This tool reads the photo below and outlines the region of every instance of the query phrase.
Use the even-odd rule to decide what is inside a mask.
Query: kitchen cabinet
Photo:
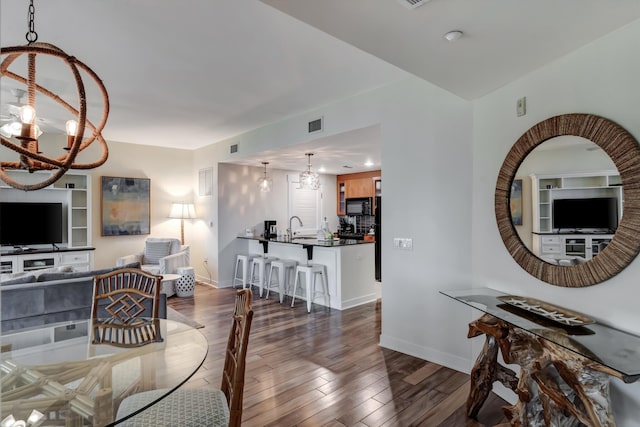
[[[346,180],[342,180],[338,178],[337,181],[337,193],[338,191],[337,198],[337,215],[344,215],[346,210]]]
[[[347,181],[346,192],[346,197],[349,198],[368,197],[372,197],[373,193],[373,181],[371,177],[364,177],[362,178],[354,178]]]
[[[338,215],[345,215],[345,201],[347,198],[364,197],[369,197],[374,198],[381,195],[381,170],[366,172],[340,175],[336,176],[337,202],[336,210]]]

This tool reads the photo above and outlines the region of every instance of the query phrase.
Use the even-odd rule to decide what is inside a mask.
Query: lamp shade
[[[196,217],[194,203],[172,203],[171,209],[169,214],[169,218],[184,219],[195,219]]]

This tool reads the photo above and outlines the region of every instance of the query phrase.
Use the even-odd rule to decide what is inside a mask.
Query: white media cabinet
[[[85,248],[83,249],[69,249],[51,250],[39,249],[31,251],[23,251],[3,252],[0,258],[0,273],[4,274],[13,273],[19,273],[32,271],[54,267],[67,266],[73,267],[74,271],[89,271],[93,270],[93,252],[94,248]]]
[[[61,250],[56,250],[50,245],[33,245],[32,251],[16,251],[9,247],[2,247],[1,268],[1,273],[14,273],[57,266],[70,265],[77,270],[88,270],[93,269],[93,249],[91,245],[91,175],[81,172],[67,172],[64,176],[49,186],[39,190],[31,191],[18,190],[0,181],[0,199],[4,202],[42,202],[61,203],[63,207],[63,242],[57,245]],[[40,182],[51,172],[39,172],[29,173],[25,171],[7,171],[9,176],[19,182],[28,183]],[[20,227],[28,227],[28,224],[15,224]]]
[[[532,208],[533,252],[538,256],[546,259],[569,260],[577,257],[589,260],[603,249],[613,238],[613,234],[591,233],[559,233],[553,226],[553,200],[560,199],[614,197],[618,202],[618,222],[621,218],[624,204],[623,189],[618,171],[613,170],[588,172],[541,175],[531,175],[532,191]]]

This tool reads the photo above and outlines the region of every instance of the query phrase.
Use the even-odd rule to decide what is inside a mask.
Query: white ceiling
[[[53,43],[90,66],[102,78],[111,98],[110,116],[102,135],[108,140],[187,149],[198,148],[314,108],[406,77],[410,72],[466,99],[475,99],[595,39],[640,17],[639,0],[547,0],[525,1],[503,0],[432,0],[411,11],[396,0],[233,0],[107,0],[35,0],[38,41]],[[313,156],[314,169],[324,162],[337,166],[361,164],[365,155],[377,156],[379,168],[379,131],[373,128],[323,140],[323,151],[330,153],[341,147],[340,161]],[[27,0],[1,0],[0,5],[0,44],[6,46],[25,44]],[[300,146],[287,152],[269,153],[246,161],[256,165],[271,159],[275,168],[290,169],[281,159],[296,159],[295,163],[305,163],[305,147]],[[51,72],[46,84],[61,95],[75,93],[73,85],[63,81],[63,75]],[[456,28],[466,34],[454,44],[444,41],[441,34]],[[0,94],[3,104],[14,100],[9,91],[12,86],[3,79]],[[40,68],[39,76],[49,72]]]
[[[381,139],[379,126],[371,126],[365,128],[354,130],[337,135],[323,137],[304,143],[277,150],[270,150],[235,161],[232,163],[253,166],[260,166],[263,161],[269,162],[268,169],[274,168],[291,171],[302,171],[306,169],[307,161],[306,153],[312,153],[311,162],[313,172],[336,175],[381,169]]]
[[[400,5],[405,0],[262,0],[294,17],[466,99],[476,99],[640,17],[640,0],[431,0],[412,10]],[[443,35],[450,30],[462,30],[464,36],[452,44],[443,39]]]

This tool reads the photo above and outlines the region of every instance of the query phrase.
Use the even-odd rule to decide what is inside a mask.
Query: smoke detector
[[[402,4],[408,9],[414,9],[424,4],[430,0],[397,0],[398,2]]]
[[[443,35],[443,38],[450,42],[454,42],[461,38],[463,36],[463,32],[459,30],[452,30],[454,31],[450,31]]]

